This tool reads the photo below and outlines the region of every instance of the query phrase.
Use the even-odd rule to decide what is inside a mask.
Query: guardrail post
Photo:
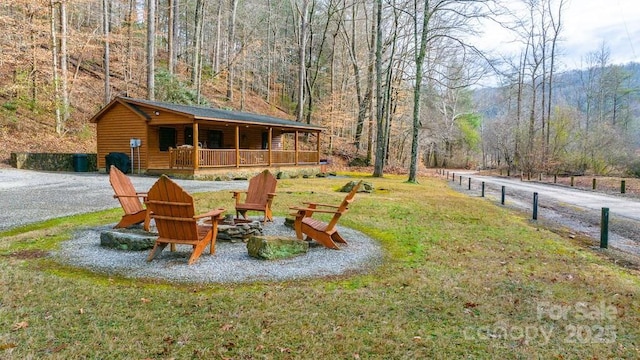
[[[626,193],[626,182],[625,180],[621,180],[621,192],[622,194]]]
[[[538,210],[538,194],[539,193],[535,192],[533,194],[533,211],[532,216],[533,220],[537,220]]]
[[[596,190],[596,178],[593,178],[592,183],[592,189],[595,190]]]
[[[554,174],[554,184],[557,183],[557,174]]]
[[[574,176],[571,176],[570,181],[570,186],[573,187],[574,187]]]
[[[471,177],[469,177],[468,180],[468,190],[471,190]]]
[[[607,248],[608,246],[608,226],[609,212],[609,208],[602,208],[601,219],[601,227],[600,244],[600,248]]]
[[[481,197],[485,197],[485,183],[486,182],[482,181],[481,188]]]
[[[501,191],[501,204],[504,205],[505,203],[505,199],[506,187],[504,186],[502,186]]]
[[[459,185],[461,185],[462,180],[462,176],[459,176]]]

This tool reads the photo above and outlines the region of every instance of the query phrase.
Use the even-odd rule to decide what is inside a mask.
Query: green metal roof
[[[277,127],[292,128],[317,131],[322,131],[323,127],[298,122],[275,117],[244,112],[225,110],[201,106],[184,105],[124,97],[117,98],[127,103],[132,106],[142,105],[192,116],[196,119],[203,120],[227,120],[232,122],[236,121],[239,122],[273,126]]]

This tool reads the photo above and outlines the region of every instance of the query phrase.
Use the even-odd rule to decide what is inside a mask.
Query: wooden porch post
[[[299,160],[298,151],[298,140],[299,134],[297,130],[295,132],[294,146],[295,148],[295,164],[297,167],[298,163],[298,158]]]
[[[240,133],[239,129],[239,125],[236,125],[235,130],[235,140],[236,160],[236,167],[239,168],[240,164],[240,152],[239,145],[240,147],[239,140],[240,142],[240,137],[239,133]]]
[[[320,141],[320,131],[318,131],[317,134],[317,164],[320,164],[320,148],[321,150]]]
[[[272,140],[273,128],[269,127],[268,136],[268,165],[271,166],[272,164]]]
[[[193,162],[194,166],[194,170],[198,170],[199,166],[199,157],[200,159],[199,152],[199,147],[198,140],[199,138],[198,123],[194,121],[193,132],[193,146],[194,152],[193,156],[194,156]]]

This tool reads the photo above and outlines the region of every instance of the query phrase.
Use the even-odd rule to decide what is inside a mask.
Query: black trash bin
[[[106,172],[109,173],[111,165],[113,165],[125,174],[131,172],[131,162],[129,157],[127,154],[118,152],[113,152],[105,155],[106,168]]]
[[[87,172],[88,170],[88,155],[86,154],[74,154],[73,157],[73,168],[75,172]]]

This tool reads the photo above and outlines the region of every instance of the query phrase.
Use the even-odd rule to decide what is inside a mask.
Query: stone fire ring
[[[176,252],[171,252],[167,249],[151,262],[146,261],[150,251],[126,251],[100,246],[100,234],[105,231],[112,230],[112,226],[84,229],[75,233],[72,239],[61,243],[60,248],[51,254],[57,262],[110,276],[120,276],[133,279],[151,279],[179,283],[240,283],[274,281],[283,281],[334,276],[345,276],[372,271],[383,262],[383,250],[375,240],[358,231],[338,225],[338,230],[349,243],[338,250],[329,249],[322,246],[310,246],[307,253],[290,259],[274,260],[261,260],[249,257],[245,243],[220,241],[216,243],[216,253],[210,256],[208,247],[194,264],[186,265],[191,252],[191,246],[178,245]],[[295,237],[295,233],[291,228],[284,225],[284,218],[275,218],[275,222],[263,225],[264,236],[276,236]]]

